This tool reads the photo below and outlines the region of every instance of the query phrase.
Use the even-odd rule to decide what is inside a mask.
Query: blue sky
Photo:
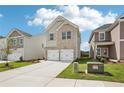
[[[78,25],[79,25],[81,34],[81,41],[82,39],[81,49],[86,50],[88,50],[88,42],[91,31],[97,27],[106,23],[110,23],[115,21],[114,20],[121,14],[124,13],[124,6],[85,6],[60,6],[50,5],[44,6],[46,5],[43,5],[39,6],[0,6],[0,35],[5,36],[7,35],[12,28],[18,28],[33,35],[36,35],[43,32],[45,28],[56,16],[61,15]]]

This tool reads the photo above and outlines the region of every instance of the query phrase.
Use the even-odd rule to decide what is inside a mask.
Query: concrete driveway
[[[0,72],[0,86],[3,87],[121,87],[119,86],[124,87],[124,84],[122,83],[107,82],[103,81],[84,80],[70,79],[55,78],[59,73],[67,67],[70,63],[66,62],[61,62],[45,61],[41,61],[43,62],[39,63],[23,67],[7,71],[4,72]]]
[[[17,86],[23,87],[28,86],[26,87],[36,86],[34,87],[40,86],[38,87],[43,86],[47,86],[48,83],[54,79],[54,77],[55,77],[71,63],[69,62],[62,62],[46,61],[41,61],[43,62],[31,65],[28,66],[15,69],[3,72],[0,72],[0,86],[3,87],[1,86],[5,87],[3,86],[14,87],[19,87]]]

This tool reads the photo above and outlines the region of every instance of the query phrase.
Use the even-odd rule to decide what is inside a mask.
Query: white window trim
[[[97,56],[101,56],[101,48],[97,48],[96,50]],[[100,55],[98,55],[97,50],[98,49],[100,49]]]
[[[104,41],[106,36],[105,32],[99,32],[99,41]],[[103,33],[104,33],[104,39],[101,40],[100,38],[100,34]]]

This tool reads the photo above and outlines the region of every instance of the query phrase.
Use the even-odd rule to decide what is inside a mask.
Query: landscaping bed
[[[18,62],[9,62],[8,64],[6,63],[0,63],[0,72],[8,70],[17,68],[29,65],[34,64],[36,63],[32,61],[20,61]]]
[[[71,64],[63,71],[56,77],[60,78],[64,78],[77,79],[93,80],[97,80],[108,81],[116,82],[120,82],[124,83],[124,64],[114,63],[115,64],[105,63],[104,65],[105,69],[104,67],[104,74],[85,74],[86,67],[86,63],[89,62],[95,61],[89,58],[81,58],[79,61],[79,72],[77,73],[73,73],[73,64]]]

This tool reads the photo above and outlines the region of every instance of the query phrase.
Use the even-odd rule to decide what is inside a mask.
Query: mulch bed
[[[110,64],[124,64],[124,62],[116,62],[115,62],[110,61],[106,63]]]

